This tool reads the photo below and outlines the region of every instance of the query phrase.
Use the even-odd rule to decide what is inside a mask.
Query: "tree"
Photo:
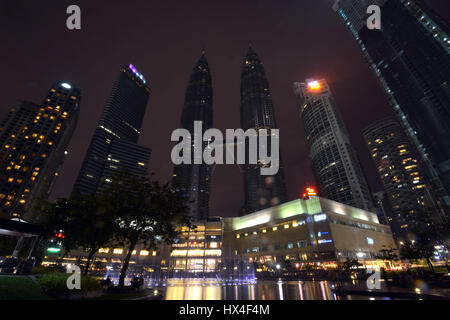
[[[397,250],[391,247],[383,246],[383,247],[376,256],[377,259],[385,260],[386,261],[390,261],[391,263],[398,260],[398,257]]]
[[[435,250],[433,245],[429,242],[416,242],[408,241],[402,245],[400,249],[400,256],[402,259],[406,259],[410,261],[416,261],[420,260],[425,259],[431,271],[434,272],[434,269],[430,259],[433,254]]]
[[[93,194],[82,194],[75,192],[69,199],[60,198],[54,203],[43,201],[42,210],[44,214],[43,224],[48,228],[56,232],[63,231],[64,237],[61,241],[67,253],[76,248],[81,248],[88,252],[88,258],[84,269],[83,274],[87,275],[93,257],[101,247],[106,246],[112,239],[114,228],[114,217],[106,211],[99,197]]]
[[[435,210],[431,209],[424,209],[414,212],[414,217],[407,220],[408,224],[408,228],[415,240],[406,241],[406,243],[401,247],[400,252],[401,257],[413,261],[425,259],[431,271],[435,272],[430,258],[434,255],[436,245],[443,245],[448,251],[449,245],[450,229],[450,222],[448,217],[444,217],[436,214]],[[448,268],[448,261],[446,257],[446,263]]]
[[[170,244],[179,236],[175,226],[191,226],[191,218],[186,214],[188,210],[181,192],[174,190],[167,184],[161,186],[159,182],[131,174],[126,170],[122,170],[108,180],[111,181],[105,185],[101,196],[108,212],[114,216],[114,240],[120,245],[128,247],[121,271],[119,281],[119,287],[124,287],[125,279],[131,256],[137,244],[142,243],[147,249],[153,249],[163,242]]]
[[[363,265],[356,259],[350,259],[348,258],[343,262],[342,267],[344,271],[349,271],[354,267],[358,268]]]

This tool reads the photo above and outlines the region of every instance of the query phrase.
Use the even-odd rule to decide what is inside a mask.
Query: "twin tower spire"
[[[262,63],[250,44],[247,54],[244,60],[241,78],[241,125],[243,130],[254,129],[276,129],[275,114],[267,80]],[[191,74],[185,97],[181,120],[181,127],[188,130],[194,135],[194,121],[202,121],[204,132],[213,126],[213,91],[211,73],[206,57],[206,50],[202,48],[202,53]],[[284,180],[283,167],[280,160],[280,169],[275,176],[261,176],[260,171],[260,165],[244,165],[245,202],[241,214],[246,214],[261,210],[287,201],[287,195]],[[174,166],[173,185],[184,192],[191,215],[198,220],[206,220],[209,215],[210,182],[214,166],[203,164],[182,164]]]

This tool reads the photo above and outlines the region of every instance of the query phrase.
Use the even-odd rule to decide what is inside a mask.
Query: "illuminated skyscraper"
[[[364,130],[363,134],[381,179],[393,212],[393,217],[388,217],[389,223],[395,226],[391,229],[400,231],[396,236],[405,236],[408,232],[408,222],[415,217],[416,212],[440,210],[436,208],[436,203],[424,179],[424,169],[416,150],[404,132],[399,123],[392,119],[375,122]]]
[[[213,117],[213,94],[211,74],[205,54],[203,51],[202,55],[196,64],[191,74],[185,97],[184,106],[182,112],[181,127],[189,131],[192,137],[194,136],[194,121],[202,121],[202,136],[205,131],[212,127]],[[208,218],[209,212],[210,184],[212,171],[213,167],[205,164],[194,164],[194,153],[192,150],[192,164],[183,164],[174,166],[173,185],[177,188],[183,190],[188,201],[187,205],[190,211],[190,214],[198,220],[204,220]],[[207,142],[203,142],[203,149],[207,146]]]
[[[3,217],[20,217],[31,222],[37,217],[33,209],[35,198],[48,199],[52,186],[67,153],[67,148],[77,123],[81,96],[80,90],[67,83],[58,82],[53,85],[48,94],[40,106],[29,102],[20,102],[11,108],[0,125],[0,209]]]
[[[450,205],[450,141],[450,73],[450,38],[448,34],[449,27],[445,21],[419,0],[381,0],[377,2],[381,7],[381,22],[382,30],[370,30],[366,27],[367,7],[373,1],[337,0],[333,8],[344,21],[355,38],[371,68],[385,91],[391,105],[397,116],[400,123],[412,142],[425,166],[425,178],[435,194],[439,195],[441,202]]]
[[[99,191],[103,183],[108,183],[115,171],[125,169],[134,175],[146,176],[148,172],[148,163],[150,159],[151,149],[137,144],[150,92],[149,88],[143,75],[138,72],[132,64],[121,68],[110,95],[93,136],[75,184],[74,189],[82,193],[95,193]]]
[[[294,83],[294,90],[298,100],[298,104],[308,144],[313,166],[313,172],[318,183],[319,195],[332,200],[368,211],[372,211],[374,207],[371,194],[357,156],[351,145],[348,134],[329,87],[325,80],[307,80],[306,83]]]
[[[262,62],[251,46],[250,47],[243,63],[243,67],[241,77],[241,103],[240,107],[241,117],[241,126],[243,130],[255,129],[257,133],[259,129],[277,129],[273,104],[268,82]],[[267,208],[278,205],[287,201],[287,195],[284,178],[284,170],[280,155],[280,165],[278,173],[272,176],[267,176],[261,175],[260,169],[263,164],[259,163],[255,165],[247,164],[244,167],[244,177],[245,199],[244,211],[247,214]],[[271,155],[270,145],[268,150]],[[246,146],[247,153],[248,155],[248,146]]]

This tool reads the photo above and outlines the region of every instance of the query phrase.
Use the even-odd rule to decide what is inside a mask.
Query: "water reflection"
[[[160,287],[166,300],[336,300],[341,299],[335,295],[332,290],[333,283],[326,281],[277,281],[239,282],[220,282],[216,280],[169,280],[164,287]]]

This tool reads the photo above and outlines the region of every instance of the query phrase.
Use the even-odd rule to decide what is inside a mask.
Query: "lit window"
[[[122,254],[123,253],[123,249],[121,248],[117,248],[113,250],[113,253],[116,254]]]
[[[149,255],[149,251],[145,250],[141,250],[140,253],[141,256],[148,256]]]
[[[211,242],[210,244],[210,248],[218,248],[218,243],[216,242]]]

